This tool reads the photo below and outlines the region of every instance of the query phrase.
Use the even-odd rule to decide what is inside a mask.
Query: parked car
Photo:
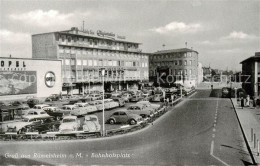
[[[83,131],[86,132],[99,132],[101,128],[101,125],[99,124],[98,117],[95,115],[86,115],[84,119],[83,126]]]
[[[131,102],[136,102],[140,101],[144,99],[143,97],[138,95],[136,95],[132,96],[129,100]]]
[[[104,96],[105,99],[110,98],[112,97],[112,93],[105,93]]]
[[[132,96],[130,93],[125,93],[121,95],[121,98],[123,98],[125,102],[129,102],[129,101]]]
[[[48,118],[40,119],[40,121],[38,121],[35,123],[33,123],[29,125],[25,126],[26,131],[29,132],[39,132],[41,134],[46,133],[50,131],[58,131],[59,129],[59,127],[61,123],[60,121],[56,121],[53,116]]]
[[[89,105],[94,106],[96,107],[98,111],[99,111],[103,110],[103,106],[102,101],[100,103],[100,100],[95,100],[97,101],[93,101],[89,102]]]
[[[71,111],[79,108],[77,107],[79,106],[73,105],[63,105],[61,109],[63,110],[67,110]]]
[[[91,94],[87,97],[85,97],[91,99],[91,101],[102,99],[102,96],[99,94]]]
[[[59,127],[59,131],[62,133],[67,132],[76,131],[78,130],[80,126],[80,122],[77,117],[78,116],[65,116],[62,121],[61,125]]]
[[[111,105],[110,102],[105,102],[105,99],[104,101],[104,109],[106,110],[111,109]],[[101,100],[96,100],[96,102],[100,105],[102,105],[101,111],[103,108],[103,101]],[[100,107],[99,106],[99,108],[100,108]]]
[[[84,103],[77,103],[75,104],[80,105],[82,106],[77,106],[77,109],[75,109],[71,111],[71,115],[79,116],[81,115],[85,115],[89,113],[92,113],[98,111],[97,107],[95,106],[90,105],[87,103],[82,104]]]
[[[160,109],[161,107],[161,105],[159,104],[153,104],[148,101],[140,101],[135,104],[140,104],[146,107],[146,108],[150,108],[153,109],[153,113],[154,112]]]
[[[30,110],[29,110],[27,115],[23,115],[22,118],[32,119],[33,118],[47,118],[51,116],[47,114],[44,110],[38,109],[32,109]]]
[[[14,101],[9,104],[12,106],[13,106],[17,107],[17,110],[25,110],[30,109],[30,108],[26,101]]]
[[[59,94],[51,94],[50,96],[45,99],[45,101],[57,101],[61,100],[62,96]]]
[[[119,107],[124,107],[125,105],[125,100],[123,98],[117,97],[112,97],[113,100],[119,104]]]
[[[29,98],[28,100],[27,98],[27,103],[30,108],[32,108],[36,105],[39,104],[39,100],[36,98]]]
[[[66,110],[61,110],[60,108],[54,107],[44,107],[43,110],[49,114],[51,116],[55,117],[56,120],[61,120],[65,115],[69,115],[70,113],[70,111]]]
[[[130,113],[132,112],[124,111],[117,111],[115,112],[111,115],[107,121],[109,124],[122,123],[127,123],[131,125],[135,125],[136,124],[142,120],[142,117],[136,114]]]
[[[113,99],[104,99],[104,103],[108,104],[109,105],[109,109],[113,109],[114,108],[119,107],[119,103],[114,101]]]
[[[20,134],[27,132],[26,126],[32,125],[38,123],[39,123],[40,119],[39,119],[32,117],[27,117],[25,118],[24,118],[20,121],[19,121],[12,123],[8,124],[7,129],[6,133],[7,132],[8,132]]]
[[[143,118],[150,117],[153,113],[153,109],[151,108],[147,108],[145,105],[141,104],[133,104],[135,105],[130,105],[127,109],[127,111],[129,111],[135,114],[137,114],[141,116]]]
[[[45,107],[49,107],[51,105],[43,104],[38,104],[34,106],[33,109],[43,109]]]
[[[160,94],[156,94],[152,97],[151,101],[155,102],[159,102],[163,100],[163,96]]]

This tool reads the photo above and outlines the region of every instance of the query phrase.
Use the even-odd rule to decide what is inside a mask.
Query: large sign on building
[[[0,71],[0,96],[7,95],[27,94],[36,94],[37,92],[37,76],[36,71],[9,71],[11,72],[5,71]]]
[[[46,60],[36,59],[18,58],[0,57],[0,101],[2,96],[4,98],[10,95],[23,95],[21,94],[27,95],[32,94],[38,97],[46,97],[52,94],[58,94],[62,91],[61,60]]]

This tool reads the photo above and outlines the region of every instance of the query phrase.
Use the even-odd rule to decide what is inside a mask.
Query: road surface
[[[246,165],[252,162],[247,150],[231,103],[229,99],[218,98],[220,91],[199,90],[196,94],[180,103],[154,122],[154,124],[136,132],[118,136],[89,140],[82,140],[60,141],[4,142],[0,142],[0,163],[7,164],[24,164],[28,165],[33,164],[63,164],[70,165],[83,164],[81,165],[100,164],[112,165],[116,164],[147,165]],[[25,158],[20,158],[23,154]]]

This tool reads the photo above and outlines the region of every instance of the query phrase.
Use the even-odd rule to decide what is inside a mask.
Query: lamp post
[[[105,94],[104,89],[104,80],[105,72],[105,68],[101,68],[102,80],[103,89],[102,98],[103,112],[102,110],[103,122],[102,120],[103,128],[102,135],[105,136],[105,121],[104,117],[105,119],[104,112],[104,92]]]

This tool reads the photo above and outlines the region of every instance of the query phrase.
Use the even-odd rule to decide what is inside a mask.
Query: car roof
[[[144,106],[141,104],[135,103],[137,104],[133,104],[128,107],[135,106]]]
[[[71,115],[63,117],[63,119],[77,119],[77,116],[74,116]]]

